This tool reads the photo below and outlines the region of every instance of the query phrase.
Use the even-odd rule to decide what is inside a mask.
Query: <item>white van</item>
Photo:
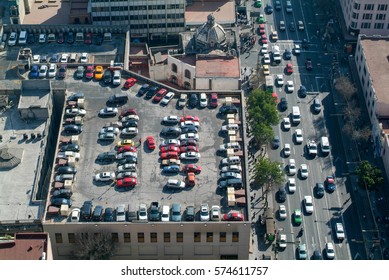
[[[301,119],[300,110],[298,106],[293,106],[292,109],[292,121],[295,125],[296,124],[300,123]]]
[[[81,32],[77,33],[76,32],[76,37],[75,41],[78,42],[83,42],[84,40],[84,34]]]
[[[328,137],[321,137],[321,150],[323,154],[328,154],[330,151],[330,147]]]
[[[23,45],[27,43],[27,32],[25,31],[20,31],[19,39],[18,43],[19,45]]]

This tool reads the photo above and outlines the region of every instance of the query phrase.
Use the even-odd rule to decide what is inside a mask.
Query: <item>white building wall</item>
[[[213,77],[207,78],[197,78],[196,76],[196,89],[199,90],[239,90],[239,79],[230,78],[226,78],[222,77],[218,78]]]

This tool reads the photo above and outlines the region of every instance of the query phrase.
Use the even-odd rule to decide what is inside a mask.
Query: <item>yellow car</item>
[[[94,76],[96,80],[101,80],[103,76],[103,67],[101,66],[96,66]]]
[[[117,143],[117,147],[128,146],[134,146],[134,141],[129,139],[124,139],[126,140],[122,140]]]
[[[270,75],[269,65],[263,65],[263,69],[264,75]]]

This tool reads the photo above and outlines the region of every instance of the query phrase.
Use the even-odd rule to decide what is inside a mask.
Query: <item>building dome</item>
[[[226,33],[221,25],[217,24],[213,15],[211,13],[207,18],[207,22],[197,29],[195,36],[195,42],[197,48],[206,49],[214,49],[226,46]]]

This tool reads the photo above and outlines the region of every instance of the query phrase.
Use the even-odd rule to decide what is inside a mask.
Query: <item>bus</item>
[[[274,89],[274,80],[272,75],[270,75],[265,77],[265,90],[270,93],[273,93]]]

